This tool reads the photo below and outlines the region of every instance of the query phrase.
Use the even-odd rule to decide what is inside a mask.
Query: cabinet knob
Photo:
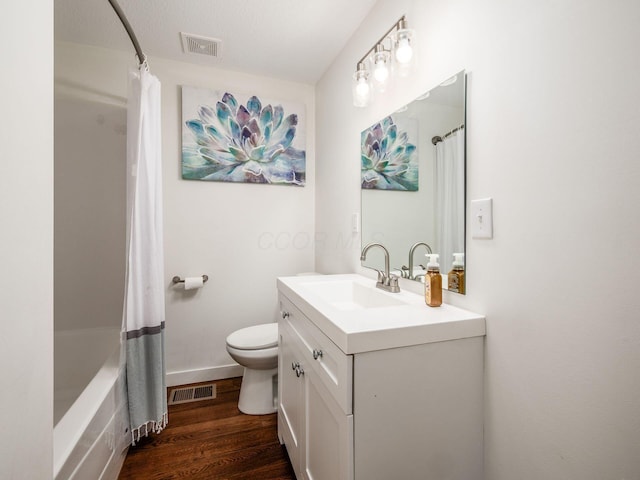
[[[313,349],[313,356],[314,360],[317,360],[323,356],[323,351],[318,349]]]
[[[284,311],[281,313],[282,319],[286,319],[289,318],[290,314],[288,313],[290,312]]]

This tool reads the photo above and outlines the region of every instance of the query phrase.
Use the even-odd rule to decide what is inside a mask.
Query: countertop
[[[400,305],[373,308],[346,310],[337,308],[314,292],[314,285],[323,282],[349,281],[371,287],[375,286],[375,280],[356,274],[279,277],[277,283],[279,292],[291,301],[325,334],[346,354],[351,354],[480,336],[485,336],[485,316],[449,305],[443,304],[439,307],[430,307],[425,304],[423,296],[410,292],[391,293],[380,290],[378,291],[404,303]]]

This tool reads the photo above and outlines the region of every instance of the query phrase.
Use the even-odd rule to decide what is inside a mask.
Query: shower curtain
[[[441,272],[446,273],[450,271],[453,260],[453,253],[464,252],[464,163],[464,130],[460,129],[443,140],[436,144],[436,208],[437,216],[440,220],[437,225],[437,244],[439,248]]]
[[[132,445],[152,431],[158,433],[166,426],[168,420],[167,411],[164,352],[164,330],[165,310],[164,287],[162,188],[160,111],[160,82],[143,67],[130,73],[127,124],[127,265],[123,325],[126,336],[126,381]]]

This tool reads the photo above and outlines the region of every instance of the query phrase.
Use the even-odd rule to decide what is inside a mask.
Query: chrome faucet
[[[396,293],[400,291],[398,283],[398,277],[390,274],[390,263],[388,250],[380,243],[369,243],[363,248],[360,259],[361,261],[365,261],[367,253],[372,247],[378,247],[382,249],[384,253],[385,262],[384,265],[384,273],[378,270],[378,277],[376,287],[393,293]]]
[[[416,277],[414,277],[413,271],[414,253],[417,247],[421,246],[425,246],[429,254],[431,254],[432,250],[430,246],[426,243],[422,242],[417,242],[410,248],[409,255],[409,269],[408,273],[409,275],[409,279],[416,279]]]

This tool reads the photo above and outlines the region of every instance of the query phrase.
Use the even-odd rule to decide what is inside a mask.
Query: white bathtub
[[[54,430],[54,476],[56,480],[77,479],[116,480],[126,454],[129,436],[126,403],[124,396],[124,371],[120,366],[120,330],[111,328],[99,328],[56,332],[54,338],[54,419],[56,423]]]

